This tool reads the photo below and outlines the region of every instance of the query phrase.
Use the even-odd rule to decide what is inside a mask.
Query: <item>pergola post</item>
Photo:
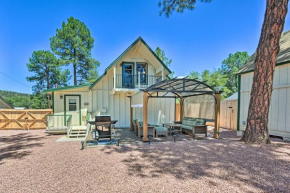
[[[143,92],[143,140],[144,142],[149,141],[148,136],[148,92],[144,91],[146,92]]]
[[[220,131],[219,133],[220,129],[220,92],[216,92],[218,93],[215,93],[215,102],[216,100],[215,105],[215,123],[214,134],[214,138],[218,139],[220,136]]]
[[[133,113],[132,102],[132,98],[130,95],[129,99],[130,97],[130,130],[133,131]]]
[[[183,111],[184,107],[183,109],[184,102],[183,98],[180,98],[180,113],[179,117],[180,115],[180,120],[178,121],[183,121]]]

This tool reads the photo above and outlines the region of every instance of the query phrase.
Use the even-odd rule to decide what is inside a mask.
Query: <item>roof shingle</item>
[[[288,62],[290,62],[290,30],[288,30],[281,35],[280,42],[280,50],[277,56],[276,66],[278,64],[282,64]],[[254,53],[249,59],[240,69],[237,74],[240,74],[253,71],[255,67],[255,65],[256,53]]]

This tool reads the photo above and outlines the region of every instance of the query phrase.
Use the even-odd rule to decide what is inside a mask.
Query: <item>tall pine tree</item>
[[[61,60],[57,59],[57,58],[54,54],[49,51],[45,51],[39,50],[41,51],[34,51],[32,55],[29,59],[29,63],[27,63],[28,71],[34,73],[34,75],[25,78],[30,82],[36,82],[36,85],[33,86],[33,92],[36,94],[40,93],[42,90],[47,89],[54,88],[56,84],[57,85],[62,86],[67,86],[67,83],[70,78],[70,74],[69,70],[61,71],[60,65],[62,64]],[[50,108],[50,102],[48,105],[49,105]]]
[[[61,27],[63,28],[57,29],[56,35],[50,38],[50,43],[52,51],[62,59],[66,62],[66,65],[73,65],[73,71],[74,85],[82,84],[84,83],[91,82],[98,77],[97,69],[100,64],[98,61],[93,59],[91,55],[91,51],[94,45],[94,40],[91,35],[90,31],[85,24],[77,19],[70,17],[67,21],[67,23],[63,22]]]

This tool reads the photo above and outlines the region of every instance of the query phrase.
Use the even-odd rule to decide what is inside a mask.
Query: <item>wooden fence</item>
[[[46,116],[53,113],[51,109],[32,110],[30,109],[23,110],[7,109],[0,109],[0,130],[15,130],[36,129],[46,129]]]
[[[237,130],[237,122],[238,104],[237,106],[238,102],[237,100],[224,100],[226,101],[221,101],[220,114],[221,112],[220,127],[235,130]]]
[[[237,100],[224,100],[226,101],[221,101],[220,112],[220,127],[235,130],[237,130],[237,113],[238,111]],[[203,102],[201,103],[193,103],[185,104],[184,109],[184,116],[205,118],[208,119],[214,119],[214,102]],[[176,112],[175,117],[178,122],[180,119],[180,104],[176,104]]]

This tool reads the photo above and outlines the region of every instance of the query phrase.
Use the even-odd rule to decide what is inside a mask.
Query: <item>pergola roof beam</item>
[[[205,82],[194,79],[182,78],[176,78],[174,79],[166,80],[162,81],[143,90],[144,91],[150,92],[150,96],[154,93],[156,93],[162,92],[167,93],[162,96],[165,96],[170,92],[181,98],[183,97],[187,97],[190,95],[194,95],[199,94],[197,95],[203,94],[207,95],[208,94],[215,94],[217,91],[210,86],[205,83]]]
[[[210,91],[194,91],[186,90],[184,91],[180,90],[182,91],[178,90],[162,90],[158,89],[156,90],[152,90],[150,91],[161,92],[165,92],[180,93],[207,93],[205,94],[209,93],[211,94],[214,92]]]
[[[165,84],[165,87],[162,88],[166,89],[170,87],[174,88],[175,90],[174,86],[179,85],[180,84],[178,79],[175,80],[170,83]],[[161,87],[163,85],[158,85],[158,87]],[[177,84],[171,85],[174,83],[175,83]],[[176,83],[176,82],[177,82],[178,83]],[[157,87],[157,86],[156,85],[156,87]]]
[[[199,87],[200,83],[193,83],[195,84],[187,85],[186,84],[186,88],[190,87],[191,86],[198,85]],[[182,89],[183,88],[183,84],[181,87],[175,88],[178,89]],[[193,89],[192,88],[192,90],[193,90]]]
[[[166,85],[172,86],[171,87],[177,86],[179,85],[182,83],[179,79],[178,81],[175,81],[171,83]],[[163,87],[165,89],[169,88],[169,87]],[[176,83],[176,84],[172,85],[172,83]],[[176,89],[175,87],[174,89]],[[177,82],[177,83],[176,82]],[[182,87],[181,88],[182,88]]]

